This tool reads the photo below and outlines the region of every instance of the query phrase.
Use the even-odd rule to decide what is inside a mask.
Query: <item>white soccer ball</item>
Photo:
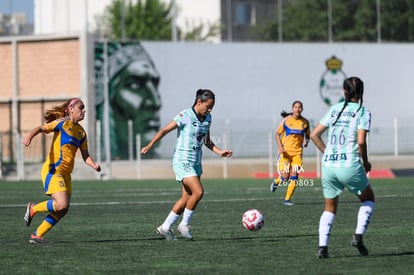
[[[264,217],[263,213],[259,210],[255,209],[248,209],[243,215],[242,220],[243,226],[247,229],[251,231],[257,231],[261,229],[264,225]]]

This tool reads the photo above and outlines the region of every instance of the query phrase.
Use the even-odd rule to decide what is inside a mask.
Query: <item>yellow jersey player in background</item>
[[[45,193],[52,198],[35,204],[29,201],[24,217],[25,225],[29,226],[33,218],[37,213],[44,212],[49,213],[44,220],[33,233],[28,241],[31,243],[40,244],[45,242],[43,235],[45,234],[65,216],[69,208],[72,190],[71,181],[71,174],[74,167],[74,163],[77,150],[80,149],[82,157],[86,164],[98,172],[101,170],[100,165],[93,160],[88,151],[87,138],[85,131],[79,122],[84,119],[86,110],[83,102],[78,98],[74,98],[61,105],[53,108],[47,111],[44,116],[46,123],[33,129],[23,141],[24,146],[29,146],[33,138],[40,133],[54,133],[52,144],[47,158],[42,168],[41,175]]]
[[[272,183],[270,188],[273,193],[281,183],[289,185],[285,196],[284,205],[290,206],[294,205],[291,200],[297,186],[299,173],[303,170],[303,163],[302,159],[303,147],[307,147],[310,137],[310,128],[309,121],[302,116],[303,106],[302,101],[294,101],[292,105],[292,112],[288,113],[284,111],[281,114],[284,119],[283,119],[278,128],[275,136],[278,147],[277,170],[279,175]]]

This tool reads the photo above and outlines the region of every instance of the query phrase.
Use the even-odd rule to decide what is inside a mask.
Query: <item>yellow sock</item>
[[[282,181],[283,180],[285,179],[283,178],[279,175],[275,180],[275,182],[278,186]]]
[[[294,179],[293,180],[291,176],[290,182],[288,186],[287,193],[286,191],[285,201],[288,201],[292,199],[290,198],[292,198],[296,188],[297,184],[297,179],[298,178]]]
[[[279,176],[273,181],[278,185],[279,185],[280,181],[280,176]]]
[[[41,202],[40,202],[34,205],[32,209],[35,214],[41,212],[53,212],[55,211],[53,205],[53,199]]]
[[[52,227],[58,223],[60,219],[53,215],[54,214],[49,214],[39,226],[34,233],[34,235],[38,236],[42,236],[46,234]]]

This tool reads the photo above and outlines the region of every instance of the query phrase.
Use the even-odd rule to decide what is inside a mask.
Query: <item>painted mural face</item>
[[[161,100],[158,90],[159,74],[150,58],[141,45],[136,42],[122,43],[112,42],[108,47],[108,70],[110,109],[110,123],[111,155],[112,159],[128,159],[130,154],[129,149],[129,138],[132,138],[134,153],[134,158],[136,155],[136,136],[140,135],[142,144],[147,144],[160,127],[160,120],[159,113],[161,106]],[[101,104],[97,104],[97,109],[98,119],[103,119],[103,100],[100,100]],[[98,86],[97,93],[97,102],[102,96]],[[132,137],[127,134],[132,127]],[[101,75],[97,80],[106,78]],[[154,153],[148,157],[154,157]]]

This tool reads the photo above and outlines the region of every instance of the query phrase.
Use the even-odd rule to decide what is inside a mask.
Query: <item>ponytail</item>
[[[346,79],[343,84],[343,88],[346,92],[345,93],[345,101],[343,106],[341,110],[338,114],[335,120],[332,125],[333,126],[336,124],[339,118],[348,104],[352,99],[357,99],[360,103],[359,107],[356,112],[351,117],[355,117],[356,113],[362,108],[363,100],[364,85],[362,80],[360,78],[356,77],[351,77],[347,79]]]

